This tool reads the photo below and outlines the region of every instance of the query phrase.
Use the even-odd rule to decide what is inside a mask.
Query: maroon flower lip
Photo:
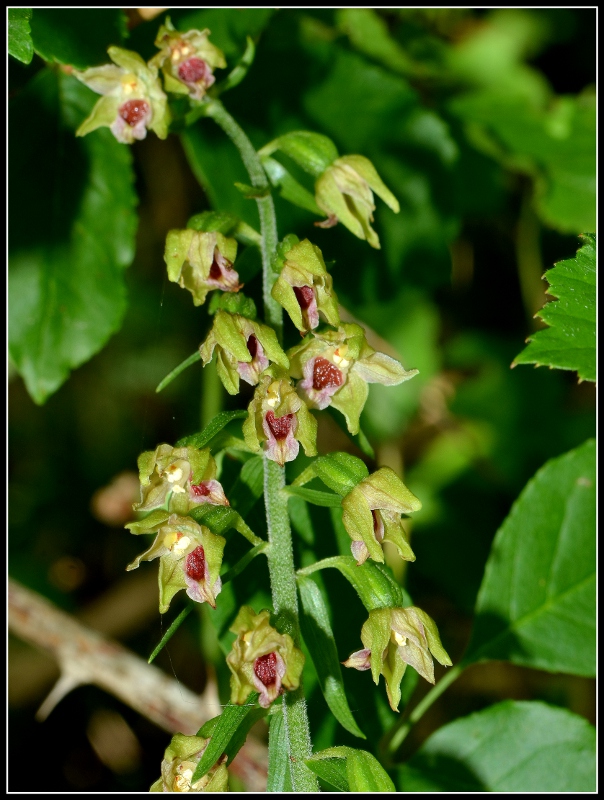
[[[139,122],[147,117],[149,113],[149,105],[146,100],[138,99],[133,99],[127,101],[119,107],[119,114],[126,123],[131,127],[135,127]]]
[[[277,658],[276,653],[272,652],[268,654],[257,658],[254,664],[254,672],[257,677],[265,687],[273,685],[277,679]]]
[[[185,562],[185,572],[190,578],[196,581],[202,580],[205,576],[205,567],[206,563],[205,558],[205,553],[203,547],[200,545],[187,556]]]
[[[273,435],[278,441],[283,440],[286,438],[292,427],[293,420],[295,415],[293,414],[287,414],[277,418],[275,416],[273,411],[269,410],[266,414],[266,421]]]
[[[204,60],[194,57],[192,57],[180,65],[178,69],[179,78],[186,83],[195,83],[200,80],[206,81],[208,77],[211,73],[208,66]]]
[[[318,356],[315,360],[313,371],[313,388],[318,391],[328,388],[341,386],[343,382],[343,373],[334,365],[326,359]]]
[[[315,298],[315,294],[313,288],[309,286],[295,287],[294,285],[293,290],[301,309],[301,310],[307,310]]]

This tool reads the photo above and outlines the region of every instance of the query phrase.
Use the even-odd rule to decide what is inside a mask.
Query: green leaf
[[[235,188],[247,199],[256,199],[268,197],[270,194],[270,187],[255,187],[245,183],[235,181],[234,184]]]
[[[324,697],[333,714],[343,727],[354,735],[364,739],[366,738],[354,719],[346,697],[338,655],[325,601],[317,584],[310,578],[298,577],[298,586],[303,612],[300,619],[303,638],[313,661]]]
[[[171,624],[156,647],[152,652],[148,659],[149,664],[153,662],[157,656],[186,618],[194,607],[194,603],[189,603],[180,613]]]
[[[278,149],[288,156],[305,171],[317,179],[338,157],[338,151],[331,139],[325,135],[308,131],[294,131],[283,135],[263,147],[259,152],[261,157],[269,156]]]
[[[433,734],[400,770],[400,790],[407,792],[459,792],[542,793],[595,792],[596,785],[595,729],[584,719],[563,709],[549,706],[541,702],[526,702],[506,701],[446,725]]]
[[[30,20],[32,16],[32,9],[28,8],[8,8],[8,53],[27,65],[32,61],[34,51],[31,37]]]
[[[320,491],[293,486],[287,486],[282,490],[288,495],[298,497],[314,505],[325,507],[341,507],[341,500],[339,496],[334,494]]]
[[[257,311],[255,303],[252,298],[248,298],[242,291],[236,292],[213,292],[208,308],[208,314],[214,314],[219,310],[225,310],[232,314],[237,314],[255,320],[257,316]]]
[[[71,371],[101,349],[111,335],[119,329],[127,305],[123,271],[133,259],[136,227],[134,180],[129,149],[118,143],[107,128],[76,140],[74,132],[95,101],[93,93],[75,79],[55,70],[42,70],[13,101],[10,114],[11,136],[10,169],[11,241],[9,286],[10,298],[9,342],[11,358],[22,376],[33,399],[41,404],[62,385]]]
[[[201,359],[199,350],[188,357],[169,373],[158,385],[155,390],[157,394],[166,387],[188,367],[192,365]]]
[[[43,8],[37,7],[31,21],[31,34],[35,51],[47,61],[65,64],[81,69],[109,62],[106,49],[112,45],[122,46],[126,31],[126,16],[120,8]]]
[[[210,741],[194,773],[192,783],[202,778],[225,752],[231,761],[244,743],[251,727],[269,712],[255,705],[258,696],[256,692],[249,696],[246,705],[242,706],[228,704],[223,710],[217,721],[211,720],[200,729],[198,735],[203,736],[211,735]]]
[[[235,419],[244,419],[247,415],[247,411],[240,410],[234,411],[220,411],[201,432],[182,438],[176,442],[176,447],[192,446],[200,449],[207,446],[214,437],[227,425]]]
[[[595,676],[595,440],[590,440],[580,447],[548,462],[526,486],[496,535],[477,600],[474,630],[464,664],[490,659],[505,660],[531,667],[586,676]]]
[[[277,161],[269,157],[263,157],[262,163],[272,185],[278,189],[282,198],[295,205],[320,216],[325,216],[317,204],[313,195],[303,186]]]
[[[269,731],[268,762],[268,769],[267,792],[293,792],[289,761],[289,751],[283,714],[280,708],[270,716]]]
[[[322,560],[308,567],[298,570],[298,575],[305,577],[316,571],[327,568],[336,568],[350,582],[368,611],[379,608],[390,607],[403,607],[410,604],[403,589],[396,583],[383,566],[369,560],[358,566],[355,559],[351,556],[337,556]]]
[[[390,778],[374,756],[366,751],[348,747],[334,747],[321,751],[305,761],[306,765],[322,779],[329,783],[340,791],[347,792],[392,792],[396,790]]]
[[[596,381],[596,235],[587,233],[582,236],[585,243],[579,250],[575,258],[560,262],[544,276],[550,284],[547,293],[558,299],[554,302],[548,302],[538,314],[550,327],[539,331],[530,337],[528,346],[516,357],[512,365],[531,363],[557,368],[577,371],[581,380]]]
[[[213,88],[212,96],[216,97],[240,84],[246,76],[255,58],[255,45],[252,38],[248,35],[247,40],[246,48],[243,55],[237,65],[231,71],[228,76]]]

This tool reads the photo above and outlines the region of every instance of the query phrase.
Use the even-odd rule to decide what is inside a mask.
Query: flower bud
[[[221,485],[216,479],[216,464],[208,448],[200,450],[193,447],[174,448],[166,443],[157,447],[155,451],[146,451],[139,456],[138,463],[141,486],[141,502],[133,506],[135,511],[148,511],[162,507],[169,496],[169,511],[187,515],[189,510],[200,504],[229,505]]]
[[[192,782],[195,770],[210,740],[197,736],[186,736],[182,734],[176,734],[165,752],[161,767],[161,776],[150,788],[150,792],[228,792],[228,773],[225,762],[226,755],[222,756],[212,768],[199,780]]]
[[[365,649],[352,654],[342,665],[360,670],[371,669],[374,682],[377,686],[380,674],[384,675],[389,702],[392,709],[397,712],[401,696],[400,687],[407,665],[411,666],[429,682],[434,683],[434,668],[432,656],[444,666],[451,666],[452,662],[442,646],[436,625],[429,615],[417,607],[383,608],[371,611],[368,619],[362,627],[361,638]]]
[[[340,411],[346,418],[349,431],[353,434],[358,433],[360,416],[368,396],[368,383],[381,383],[385,385],[396,385],[415,376],[419,370],[405,371],[399,362],[382,353],[378,353],[367,343],[363,329],[355,323],[342,323],[337,331],[325,331],[319,334],[314,332],[299,345],[289,350],[290,374],[295,378],[303,378],[295,387],[311,408],[323,409],[330,405]]]
[[[371,226],[375,205],[373,201],[373,191],[397,214],[399,210],[399,203],[382,181],[370,160],[360,155],[349,155],[337,159],[324,171],[315,184],[315,197],[317,204],[328,216],[328,220],[322,223],[315,223],[322,227],[331,227],[339,221],[360,239],[366,239],[373,248],[380,248],[378,235]]]
[[[209,291],[217,289],[228,292],[236,292],[243,286],[239,282],[239,275],[232,266],[237,254],[237,243],[235,239],[225,237],[220,232],[203,232],[190,229],[170,231],[167,236],[164,259],[166,263],[169,280],[177,283],[192,293],[195,307],[203,304]]]
[[[165,139],[168,131],[169,115],[166,96],[162,90],[157,75],[157,68],[152,65],[147,65],[137,53],[116,47],[110,47],[107,52],[115,65],[105,65],[88,69],[82,72],[74,70],[74,76],[94,91],[103,96],[96,104],[88,118],[82,123],[76,132],[76,136],[83,136],[100,127],[109,127],[118,142],[129,144],[146,137],[147,129],[153,130],[159,138]]]
[[[316,446],[317,422],[295,391],[290,380],[284,377],[274,377],[270,370],[262,378],[248,407],[248,416],[242,428],[246,443],[253,450],[259,453],[262,448],[267,457],[281,465],[296,458],[299,451],[299,443],[301,443],[307,456],[317,455]]]
[[[351,551],[360,566],[368,557],[383,564],[384,558],[382,548],[383,542],[390,542],[396,546],[400,555],[404,560],[415,561],[415,557],[409,543],[407,535],[401,520],[401,514],[407,514],[421,509],[421,503],[407,488],[391,468],[384,467],[359,482],[352,491],[342,499],[343,516],[342,521],[352,541]]]
[[[333,289],[333,280],[327,272],[320,249],[307,239],[291,247],[286,255],[283,268],[271,292],[273,298],[285,309],[300,332],[304,333],[319,326],[319,314],[321,313],[327,322],[335,327],[340,324],[337,299]]]
[[[223,552],[226,540],[222,537],[212,533],[208,528],[197,523],[191,518],[154,510],[148,518],[125,526],[134,534],[149,533],[156,533],[156,537],[150,548],[138,557],[127,567],[128,572],[139,567],[141,561],[160,559],[159,577],[160,599],[159,609],[162,614],[168,610],[171,600],[178,591],[185,589],[188,596],[198,603],[208,602],[214,609],[216,605],[216,596],[221,592],[222,584],[219,575],[222,563]]]
[[[227,67],[223,52],[208,40],[209,29],[201,31],[193,29],[181,34],[174,28],[169,18],[166,18],[165,24],[160,27],[155,43],[156,47],[160,48],[160,52],[150,61],[163,69],[165,90],[170,92],[189,95],[192,99],[201,100],[209,87],[215,83],[213,69]]]
[[[269,623],[270,612],[266,610],[256,614],[250,606],[243,606],[230,629],[237,637],[226,660],[232,674],[231,681],[231,703],[242,705],[253,691],[259,692],[259,704],[266,709],[285,690],[294,690],[298,688],[305,658],[288,634],[280,634]]]
[[[272,328],[239,315],[220,310],[215,315],[213,327],[200,348],[201,357],[205,367],[210,362],[216,348],[217,358],[217,372],[226,390],[233,395],[238,394],[240,378],[252,386],[257,384],[261,374],[273,362],[286,369],[289,365],[289,360],[280,346],[275,333]]]

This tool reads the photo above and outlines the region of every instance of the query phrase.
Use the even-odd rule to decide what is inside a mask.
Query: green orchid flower
[[[239,391],[240,378],[251,385],[256,385],[261,375],[272,362],[285,369],[289,367],[289,360],[279,344],[275,333],[272,328],[243,316],[220,310],[215,315],[213,326],[206,339],[200,347],[200,352],[204,367],[211,361],[215,350],[217,354],[217,372],[227,392],[235,396]]]
[[[236,292],[243,286],[239,282],[239,274],[232,268],[237,252],[237,241],[218,232],[206,232],[187,229],[183,230],[171,230],[167,235],[164,259],[167,265],[168,279],[191,292],[195,307],[204,304],[208,292],[217,289],[228,292]]]
[[[325,222],[315,224],[321,227],[330,227],[340,222],[359,238],[367,240],[372,247],[380,249],[379,237],[371,226],[375,205],[373,199],[373,191],[397,214],[400,208],[398,201],[382,181],[370,160],[360,155],[351,155],[338,158],[324,171],[315,183],[315,197],[317,205],[329,216]]]
[[[226,660],[231,672],[231,702],[240,705],[244,704],[250,694],[256,690],[259,694],[259,704],[266,709],[284,691],[294,690],[298,688],[305,659],[304,655],[295,645],[289,634],[280,634],[269,623],[270,614],[267,609],[256,614],[250,606],[243,606],[230,629],[237,637]]]
[[[316,328],[319,324],[320,313],[330,325],[337,327],[340,323],[337,298],[333,290],[333,280],[327,272],[320,249],[306,239],[291,247],[286,254],[282,270],[271,291],[271,295],[287,312],[298,330],[303,333]]]
[[[91,113],[76,131],[76,136],[83,136],[100,127],[109,127],[118,142],[129,144],[145,138],[148,129],[153,130],[161,140],[167,137],[170,116],[166,97],[160,85],[156,66],[145,63],[137,53],[116,47],[110,47],[107,52],[115,65],[105,65],[81,71],[74,70],[73,75],[92,90],[104,96],[96,103]]]
[[[360,566],[368,557],[383,564],[384,558],[382,546],[384,542],[390,542],[396,546],[402,559],[415,562],[415,556],[409,544],[408,537],[401,520],[401,514],[408,514],[421,509],[421,503],[407,488],[391,468],[383,467],[358,483],[352,491],[342,499],[343,523],[352,540],[351,551]]]
[[[125,525],[135,535],[156,533],[155,540],[148,549],[127,566],[127,572],[136,569],[142,561],[150,561],[160,558],[159,579],[160,598],[159,605],[160,613],[165,613],[169,608],[171,600],[178,591],[185,589],[188,596],[193,600],[200,603],[207,602],[211,607],[216,608],[216,598],[223,586],[219,575],[222,563],[223,552],[226,541],[223,537],[212,533],[209,529],[197,523],[190,517],[184,517],[161,510],[156,510],[143,520]]]
[[[433,657],[444,666],[452,666],[452,661],[442,646],[436,625],[430,616],[416,606],[405,608],[382,608],[371,611],[368,619],[362,627],[361,638],[365,649],[353,653],[342,665],[362,671],[371,669],[374,684],[378,684],[380,674],[384,675],[389,702],[392,709],[397,712],[401,696],[400,685],[408,664],[412,666],[419,674],[431,683],[435,683]]]
[[[224,754],[209,771],[206,775],[194,782],[193,777],[195,770],[205,751],[210,740],[197,736],[186,736],[182,734],[176,734],[165,751],[161,766],[161,776],[150,788],[150,792],[228,792],[228,772],[225,763],[228,757]]]
[[[399,362],[384,354],[377,352],[367,343],[363,327],[353,323],[342,323],[338,330],[311,334],[301,343],[288,351],[290,362],[290,375],[295,378],[302,378],[295,387],[311,408],[323,409],[330,405],[344,414],[349,431],[353,434],[358,433],[360,416],[368,396],[368,383],[380,383],[384,385],[396,385],[415,376],[419,370],[406,371]]]

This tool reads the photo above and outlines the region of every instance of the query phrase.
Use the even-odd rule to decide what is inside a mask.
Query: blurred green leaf
[[[207,446],[216,435],[227,425],[234,420],[239,419],[244,419],[247,415],[247,411],[241,410],[219,412],[205,428],[201,432],[189,435],[177,441],[176,446],[178,447],[191,446],[200,449]]]
[[[28,8],[8,8],[8,53],[23,63],[28,64],[32,61],[34,51],[31,36],[30,22],[32,15],[32,9]]]
[[[505,660],[531,667],[586,676],[595,675],[595,442],[591,440],[580,447],[547,463],[526,486],[496,536],[478,597],[473,634],[463,663],[492,659]]]
[[[547,293],[558,299],[554,302],[547,303],[538,314],[550,327],[529,337],[529,344],[514,360],[513,365],[531,363],[557,368],[577,371],[581,380],[596,381],[596,234],[583,234],[584,244],[574,258],[559,262],[545,276],[550,284]]]
[[[78,81],[57,71],[45,70],[37,74],[24,91],[15,98],[11,107],[10,200],[11,205],[10,302],[10,354],[35,402],[42,403],[66,380],[70,370],[90,359],[120,326],[127,303],[122,271],[133,259],[137,225],[130,150],[117,142],[108,129],[100,130],[80,140],[73,133],[94,102],[94,95]]]
[[[538,702],[506,701],[446,725],[433,734],[400,770],[400,790],[407,792],[437,792],[460,793],[494,792],[505,793],[557,793],[594,792],[596,788],[596,766],[595,729],[583,718],[564,710]]]
[[[409,604],[405,599],[404,590],[396,584],[385,568],[369,560],[358,566],[353,556],[337,556],[325,559],[298,571],[298,575],[305,577],[320,569],[333,568],[338,569],[346,579],[350,582],[368,611],[378,608],[391,607],[401,607]]]
[[[111,63],[106,49],[112,45],[121,46],[127,34],[126,17],[122,9],[116,8],[43,8],[37,7],[31,19],[31,34],[35,51],[47,61],[70,65],[78,69],[83,69],[105,63]]]
[[[269,725],[268,766],[267,792],[293,792],[289,763],[289,756],[285,725],[283,714],[279,708],[271,715]]]
[[[166,387],[188,367],[192,365],[201,359],[201,356],[198,349],[197,351],[184,360],[166,376],[160,382],[156,388],[156,393],[158,393]]]
[[[322,691],[329,708],[343,727],[355,736],[366,738],[354,719],[347,700],[334,636],[331,626],[326,602],[317,584],[310,578],[298,577],[298,586],[303,612],[301,619],[302,635],[312,658]]]

